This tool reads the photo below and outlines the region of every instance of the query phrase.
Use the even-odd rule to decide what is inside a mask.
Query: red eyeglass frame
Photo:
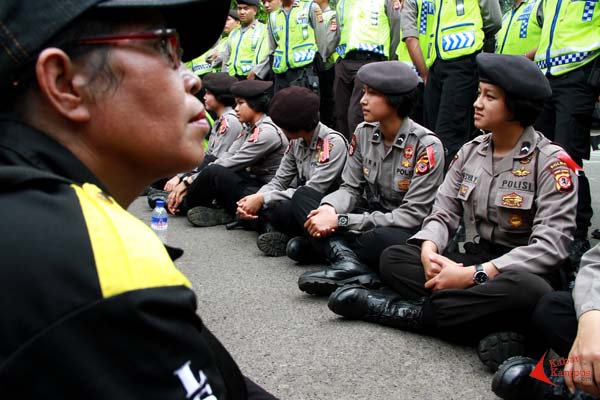
[[[175,29],[160,29],[152,31],[110,35],[103,35],[85,38],[77,40],[76,43],[84,45],[107,44],[113,44],[125,41],[140,40],[145,40],[160,39],[161,50],[167,55],[174,69],[178,69],[181,64],[181,58],[183,51],[180,46],[179,35]]]

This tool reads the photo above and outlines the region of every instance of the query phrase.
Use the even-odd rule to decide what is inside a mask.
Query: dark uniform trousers
[[[385,60],[385,57],[372,53],[355,51],[348,54],[345,59],[339,59],[335,66],[335,75],[333,91],[335,98],[335,109],[338,129],[349,141],[353,135],[357,125],[363,121],[362,110],[360,103],[362,96],[363,85],[359,80],[355,78],[358,70],[364,65],[372,62]]]
[[[491,333],[501,331],[511,331],[527,333],[530,325],[531,315],[540,298],[560,286],[560,273],[542,276],[520,271],[505,271],[483,285],[477,285],[464,289],[449,289],[432,292],[424,287],[426,281],[421,260],[421,249],[410,245],[391,246],[385,250],[380,259],[380,274],[383,283],[399,294],[402,299],[415,300],[426,297],[423,309],[423,323],[428,333],[450,340],[462,343],[473,343]],[[510,249],[486,243],[466,243],[465,247],[466,253],[453,253],[445,254],[449,259],[467,266],[486,262],[507,252]]]
[[[436,60],[430,69],[424,93],[424,122],[426,127],[436,133],[441,139],[448,152],[446,156],[446,168],[460,148],[469,140],[471,132],[474,131],[473,122],[473,104],[476,99],[478,83],[477,65],[475,60],[476,54],[452,60]]]
[[[553,349],[556,353],[562,357],[567,357],[569,353],[577,334],[578,324],[573,298],[570,292],[562,291],[548,293],[540,300],[533,314],[532,322],[533,328],[531,335],[531,341],[537,341],[539,349],[537,357],[540,357],[547,349]]]
[[[397,227],[377,227],[371,230],[359,233],[345,232],[339,232],[334,235],[339,235],[348,242],[360,260],[375,271],[378,270],[380,256],[386,248],[393,245],[402,244],[417,232]],[[312,237],[303,227],[306,218],[310,211],[318,208],[324,195],[308,187],[302,187],[297,190],[292,198],[292,208],[295,220],[298,225],[302,227],[304,236],[308,238],[314,248],[325,254],[325,240]],[[365,209],[359,211],[370,211]]]
[[[197,206],[213,206],[213,201],[232,215],[236,213],[237,205],[237,201],[243,197],[257,192],[263,183],[255,177],[244,171],[235,172],[220,165],[212,164],[203,169],[194,181],[190,186],[180,208],[182,213],[186,213],[190,209]]]
[[[318,95],[320,94],[319,89],[319,79],[317,75],[314,71],[313,64],[299,68],[289,69],[281,74],[274,74],[274,93],[276,93],[280,90],[292,86],[296,86],[308,88]]]
[[[548,76],[552,91],[552,97],[545,102],[543,111],[535,124],[535,128],[551,140],[563,146],[576,163],[583,167],[583,159],[590,159],[590,133],[594,108],[600,93],[600,81],[593,86],[587,81],[594,68],[600,69],[600,56],[596,61],[563,75],[557,76]],[[591,202],[590,184],[586,176],[582,175],[578,177],[578,198],[576,222],[577,228],[575,234],[576,239],[586,237],[593,213]]]
[[[335,104],[336,102],[334,96],[333,88],[335,76],[335,68],[331,67],[330,69],[318,72],[320,88],[320,118],[321,122],[332,129],[337,130],[337,124],[335,110]]]

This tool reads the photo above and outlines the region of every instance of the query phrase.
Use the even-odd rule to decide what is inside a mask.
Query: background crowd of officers
[[[498,0],[338,0],[333,8],[327,0],[263,0],[267,23],[258,22],[259,0],[239,0],[231,11],[221,39],[212,49],[187,64],[203,81],[202,99],[214,118],[203,165],[160,184],[168,194],[168,211],[186,216],[196,227],[231,223],[258,231],[257,246],[268,256],[287,256],[301,263],[324,262],[328,267],[301,275],[298,284],[302,292],[330,296],[329,307],[338,314],[470,342],[478,341],[481,359],[493,370],[507,357],[496,344],[506,338],[519,343],[537,302],[551,291],[566,288],[570,274],[590,245],[587,237],[592,215],[590,187],[581,166],[589,158],[592,115],[600,93],[600,8],[598,1],[518,0],[503,17]],[[475,225],[478,240],[465,244],[465,255],[455,247],[465,220]],[[501,97],[512,116],[492,122],[494,101]],[[577,316],[586,311],[575,296]],[[526,57],[487,57],[491,53]]]

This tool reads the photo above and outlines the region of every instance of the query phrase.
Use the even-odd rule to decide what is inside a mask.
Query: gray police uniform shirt
[[[578,318],[587,311],[596,310],[600,310],[600,242],[597,245],[583,255],[580,268],[576,278],[575,285],[573,292],[573,296],[576,314]]]
[[[271,18],[270,14],[267,25],[268,27],[268,31],[269,57],[267,57],[254,67],[253,70],[260,79],[264,79],[271,68],[270,57],[277,48],[277,42],[272,29]],[[315,3],[311,3],[309,14],[309,23],[315,34],[315,39],[318,49],[322,48],[323,44],[319,42],[323,39],[323,34],[319,34],[322,29],[323,23],[323,18],[321,8]],[[299,1],[297,0],[293,3],[292,8],[301,7],[305,6]],[[283,6],[273,11],[273,13],[284,13]],[[289,44],[290,51],[293,46],[293,44]],[[294,21],[290,19],[290,23],[293,23]],[[288,45],[284,43],[283,46]],[[279,40],[284,40],[283,38]]]
[[[362,122],[357,128],[350,144],[349,156],[342,175],[343,182],[339,189],[323,198],[321,203],[333,206],[338,214],[349,213],[348,229],[362,231],[381,226],[393,226],[411,229],[418,229],[424,219],[430,212],[435,196],[435,192],[443,180],[444,158],[444,148],[438,137],[430,131],[414,122],[409,118],[405,118],[391,146],[386,148],[383,137],[379,130],[379,123]],[[359,204],[366,184],[375,201],[385,212],[377,211],[361,213],[350,213]]]
[[[316,40],[323,61],[327,61],[330,56],[335,53],[337,47],[339,42],[339,31],[337,21],[337,16],[335,11],[328,6],[322,13],[324,20],[322,26],[315,30]],[[333,14],[330,18],[326,17],[331,14]]]
[[[291,140],[274,178],[267,184],[260,188],[258,192],[264,194],[264,202],[267,207],[275,202],[291,199],[296,189],[291,187],[292,182],[297,176],[299,185],[304,185],[324,194],[328,192],[336,182],[344,167],[348,152],[348,143],[344,136],[323,124],[319,123],[313,135],[312,141],[309,145],[302,138]]]
[[[208,148],[206,152],[207,155],[212,155],[219,158],[226,154],[231,146],[239,135],[243,129],[242,125],[238,119],[234,110],[230,107],[226,107],[224,111],[213,127],[209,139]]]
[[[225,154],[222,158],[217,159],[214,163],[235,171],[245,170],[252,175],[264,183],[269,182],[275,175],[288,144],[288,140],[283,133],[272,121],[267,115],[263,115],[254,126],[246,125],[229,149],[229,154]]]
[[[577,199],[576,176],[564,161],[559,158],[567,155],[560,146],[554,144],[531,127],[527,127],[510,155],[494,160],[490,134],[481,135],[464,145],[459,151],[452,162],[443,184],[439,189],[431,215],[424,222],[422,229],[407,242],[417,244],[425,240],[433,241],[442,254],[448,243],[451,233],[455,231],[464,212],[475,226],[480,238],[495,244],[512,247],[511,251],[490,261],[501,271],[507,268],[539,274],[547,273],[559,267],[566,258],[574,229]]]

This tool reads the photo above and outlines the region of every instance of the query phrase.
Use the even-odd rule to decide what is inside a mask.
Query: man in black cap
[[[201,81],[181,64],[179,37],[193,55],[203,53],[217,38],[228,10],[227,3],[204,0],[175,1],[96,1],[4,0],[0,5],[0,90],[2,97],[0,124],[0,155],[2,264],[0,286],[2,366],[0,370],[0,392],[3,398],[110,399],[124,398],[199,399],[256,399],[255,386],[246,381],[227,352],[203,325],[196,313],[196,299],[189,282],[170,260],[182,251],[164,247],[155,233],[124,210],[150,182],[200,164],[202,133],[206,124],[204,109],[194,95]],[[197,19],[205,15],[204,35],[197,36]]]
[[[225,224],[233,221],[239,199],[255,192],[264,184],[270,181],[275,174],[288,144],[287,138],[266,114],[270,98],[268,94],[272,86],[272,82],[260,81],[241,81],[231,85],[231,92],[236,98],[237,105],[235,110],[239,119],[245,126],[231,146],[228,153],[219,158],[195,175],[184,180],[187,190],[179,193],[173,192],[169,195],[168,208],[170,212],[187,215],[189,221],[195,226],[204,227]]]
[[[319,97],[307,88],[297,87],[290,87],[281,90],[274,97],[270,106],[270,117],[284,132],[290,141],[289,145],[274,178],[268,183],[260,188],[257,193],[242,198],[238,203],[237,213],[240,219],[258,220],[257,231],[267,230],[257,238],[257,245],[262,252],[270,256],[282,256],[286,254],[286,248],[289,238],[304,234],[303,226],[313,204],[294,201],[296,191],[311,191],[319,200],[326,194],[338,188],[339,178],[346,161],[348,144],[346,138],[319,122]],[[262,226],[269,223],[268,230]],[[295,180],[297,185],[292,186]]]

